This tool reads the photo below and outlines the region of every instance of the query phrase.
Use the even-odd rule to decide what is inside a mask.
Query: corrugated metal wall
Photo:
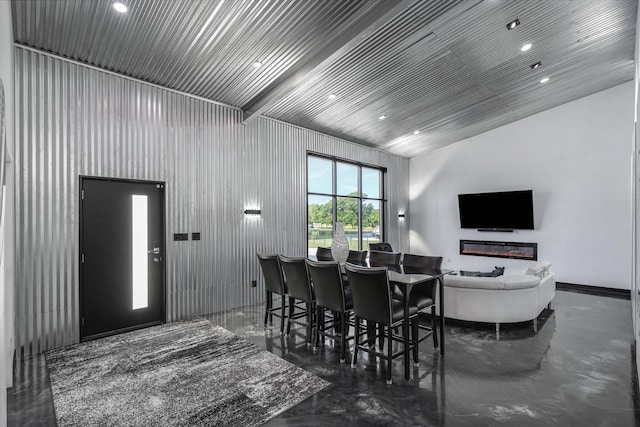
[[[79,276],[78,272],[79,220],[78,188],[80,175],[166,181],[167,263],[167,320],[172,321],[254,303],[263,300],[262,278],[254,252],[261,251],[303,256],[306,250],[306,150],[387,167],[388,238],[399,250],[408,247],[408,225],[397,218],[398,210],[408,210],[408,160],[262,117],[247,126],[242,126],[240,110],[184,95],[17,46],[15,53],[16,169],[16,336],[18,352],[28,354],[77,342],[79,335]],[[169,237],[176,232],[202,232],[202,241],[174,242]],[[261,206],[261,218],[244,217],[243,208]],[[258,289],[249,287],[252,279],[259,279]]]

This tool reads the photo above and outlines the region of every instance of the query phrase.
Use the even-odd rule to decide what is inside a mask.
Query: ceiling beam
[[[366,13],[364,17],[356,22],[335,38],[325,47],[301,66],[285,73],[273,84],[242,107],[243,115],[243,123],[247,123],[264,112],[304,83],[309,83],[309,77],[314,73],[321,70],[354,47],[416,1],[417,0],[381,0],[376,6]]]

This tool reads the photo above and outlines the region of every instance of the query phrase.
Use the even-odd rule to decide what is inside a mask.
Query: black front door
[[[91,339],[165,322],[165,279],[164,204],[164,183],[81,177],[80,272],[81,321],[80,330],[81,340]]]

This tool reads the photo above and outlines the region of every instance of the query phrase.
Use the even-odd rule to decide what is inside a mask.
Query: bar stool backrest
[[[354,264],[363,266],[366,265],[366,259],[368,252],[366,251],[354,250],[350,250],[348,255],[347,262]]]
[[[403,265],[406,267],[410,267],[430,269],[440,269],[443,261],[443,257],[437,256],[429,256],[410,254],[404,254],[403,259]]]
[[[389,243],[385,242],[382,242],[378,243],[370,243],[369,246],[369,250],[382,251],[389,252],[393,252],[392,246]]]
[[[312,281],[317,305],[332,310],[343,312],[345,311],[345,298],[343,281],[339,263],[334,261],[316,262],[307,259],[305,260],[310,280]]]
[[[313,299],[313,294],[306,267],[305,258],[298,258],[279,256],[280,265],[289,296],[306,302],[311,302]]]
[[[397,265],[399,265],[401,260],[402,254],[398,252],[392,252],[378,251],[370,250],[369,262],[371,266]]]
[[[317,250],[316,255],[316,259],[319,261],[334,261],[330,247],[318,247]]]
[[[277,255],[262,254],[258,253],[257,256],[259,260],[265,281],[265,290],[282,295],[286,295],[287,291],[280,266],[279,260]]]
[[[345,267],[352,292],[354,308],[354,312],[357,317],[388,326],[391,324],[391,294],[386,267],[380,267],[364,268],[348,264]]]

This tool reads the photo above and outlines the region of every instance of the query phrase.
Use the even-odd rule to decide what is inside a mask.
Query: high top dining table
[[[445,355],[444,321],[445,317],[444,308],[444,294],[443,277],[453,271],[445,269],[430,269],[415,267],[405,267],[402,265],[390,264],[372,264],[368,263],[359,263],[355,265],[367,267],[386,267],[388,271],[388,276],[390,283],[396,284],[403,294],[404,313],[405,319],[403,330],[404,348],[409,349],[409,309],[410,293],[414,287],[428,282],[432,280],[436,280],[438,284],[439,332],[439,346],[441,356]],[[405,379],[410,379],[410,351],[404,351],[403,359],[405,370]],[[309,258],[315,260],[315,257],[311,256]]]
[[[452,270],[440,269],[427,269],[411,267],[405,267],[401,265],[372,265],[370,266],[383,267],[387,267],[389,281],[399,287],[403,295],[403,299],[405,320],[403,327],[403,336],[405,349],[409,349],[409,297],[413,287],[426,283],[432,280],[436,280],[438,284],[439,325],[439,343],[441,356],[445,355],[444,322],[445,315],[444,310],[444,294],[443,277],[452,272]],[[405,379],[410,379],[410,352],[405,351],[404,355]]]

